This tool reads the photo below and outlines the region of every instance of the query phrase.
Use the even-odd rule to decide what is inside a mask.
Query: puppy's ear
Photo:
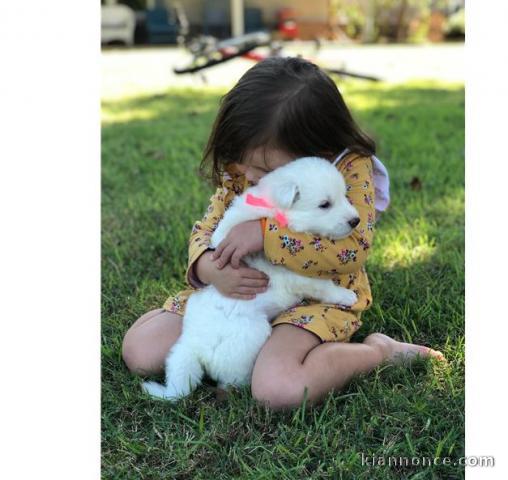
[[[287,182],[277,186],[273,195],[273,198],[278,207],[286,209],[291,207],[298,198],[300,194],[296,183],[291,182]]]

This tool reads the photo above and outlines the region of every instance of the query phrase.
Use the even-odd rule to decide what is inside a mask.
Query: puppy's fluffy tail
[[[146,393],[153,397],[163,399],[167,399],[165,386],[156,382],[150,381],[148,382],[143,382],[142,385],[142,390]]]

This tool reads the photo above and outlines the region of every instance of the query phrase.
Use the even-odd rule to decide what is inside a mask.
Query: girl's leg
[[[163,308],[159,309],[152,310],[144,314],[133,323],[129,329],[129,331],[140,326],[149,320],[153,317],[165,311],[162,309]]]
[[[263,347],[256,361],[252,378],[252,394],[254,398],[274,408],[285,408],[298,406],[303,401],[306,386],[308,403],[316,403],[323,399],[328,392],[342,388],[355,374],[367,373],[385,361],[396,362],[419,355],[423,357],[430,356],[442,358],[442,354],[423,346],[398,342],[380,333],[371,334],[361,343],[322,343],[314,334],[289,324],[282,324],[275,327],[271,336]]]
[[[164,371],[164,367],[165,359],[171,347],[177,340],[181,333],[182,323],[182,317],[176,314],[168,312],[162,309],[158,309],[147,313],[138,319],[130,328],[127,332],[124,338],[122,348],[122,356],[124,361],[131,372],[141,375],[148,375],[160,373]]]

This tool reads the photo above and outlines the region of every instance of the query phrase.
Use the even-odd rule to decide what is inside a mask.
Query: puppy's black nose
[[[352,227],[350,228],[355,228],[360,222],[360,218],[357,217],[352,219],[347,223]]]

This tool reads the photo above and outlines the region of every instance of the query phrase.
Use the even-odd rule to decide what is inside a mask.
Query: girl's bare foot
[[[436,360],[444,361],[445,359],[444,355],[440,352],[425,346],[408,343],[399,342],[386,335],[379,333],[373,333],[365,338],[364,343],[378,348],[382,353],[385,361],[395,364],[399,364],[405,361],[409,361],[409,362],[417,357],[424,358],[432,357],[438,359]]]

